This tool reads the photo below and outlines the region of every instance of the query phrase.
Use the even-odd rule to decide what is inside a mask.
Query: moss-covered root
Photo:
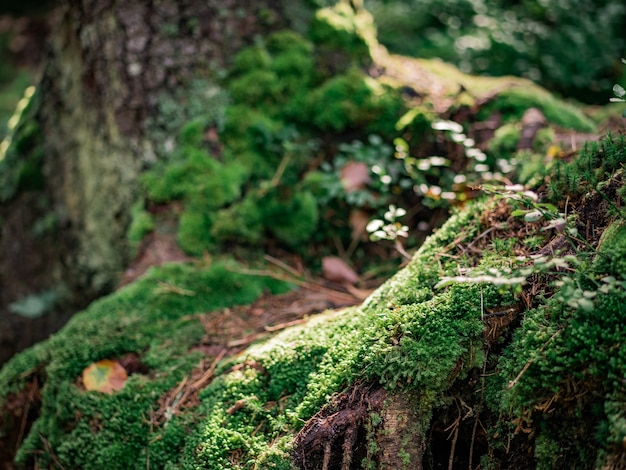
[[[301,469],[317,469],[328,470],[330,462],[336,464],[341,461],[341,468],[352,468],[357,463],[366,468],[421,469],[422,456],[425,450],[424,421],[415,410],[414,398],[405,393],[392,393],[379,386],[360,383],[338,396],[332,403],[325,407],[311,419],[294,439],[293,462]]]

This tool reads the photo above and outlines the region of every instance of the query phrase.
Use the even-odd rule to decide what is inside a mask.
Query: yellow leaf
[[[82,377],[85,389],[89,391],[98,391],[106,393],[111,393],[121,389],[124,385],[127,378],[127,372],[117,361],[107,360],[102,360],[97,362],[93,363],[83,370]]]

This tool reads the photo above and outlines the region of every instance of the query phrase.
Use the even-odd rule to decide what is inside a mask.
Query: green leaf
[[[593,311],[594,305],[592,301],[586,298],[580,298],[576,302],[581,309],[586,312],[590,312]]]
[[[511,212],[511,216],[516,217],[523,216],[529,212],[530,211],[526,210],[519,209]]]
[[[47,313],[54,305],[57,301],[59,297],[58,293],[54,290],[48,290],[35,295],[29,295],[9,305],[9,310],[13,313],[20,315],[27,318],[37,318]]]
[[[543,217],[543,213],[538,210],[534,210],[536,211],[532,211],[525,214],[524,219],[527,222],[535,222],[539,220]]]

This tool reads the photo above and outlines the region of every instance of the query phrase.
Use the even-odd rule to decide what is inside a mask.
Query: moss
[[[289,245],[294,247],[303,242],[307,241],[315,231],[319,217],[317,203],[314,196],[309,192],[303,191],[292,195],[289,199],[277,197],[273,197],[263,204],[262,210],[264,215],[264,223],[273,234],[281,241]]]
[[[261,241],[264,234],[264,228],[266,224],[258,207],[256,198],[248,196],[241,201],[234,204],[228,207],[218,210],[211,225],[210,234],[217,240],[224,241],[228,240],[246,244],[257,243]]]
[[[268,69],[271,63],[271,57],[268,51],[263,46],[254,46],[252,47],[245,48],[238,52],[235,56],[232,67],[232,73],[239,74],[243,74],[249,72],[253,72],[257,70],[264,70]]]
[[[457,284],[441,290],[434,288],[443,275],[457,275],[464,247],[486,230],[482,225],[498,202],[472,201],[424,243],[408,266],[376,291],[361,307],[318,314],[305,324],[287,330],[218,365],[214,380],[198,394],[200,403],[193,413],[169,419],[167,426],[150,426],[141,417],[149,416],[155,400],[182,381],[200,357],[186,351],[204,332],[192,314],[253,298],[272,283],[235,273],[229,264],[201,265],[172,265],[157,269],[127,288],[91,306],[54,338],[10,363],[0,375],[13,390],[25,381],[24,368],[43,367],[48,378],[43,391],[42,416],[28,435],[20,454],[25,459],[28,451],[41,451],[38,433],[49,439],[56,455],[69,467],[94,468],[108,459],[128,468],[144,468],[149,454],[151,465],[166,468],[249,469],[265,461],[268,468],[287,468],[292,435],[332,396],[362,378],[412,396],[419,415],[418,429],[427,430],[434,407],[445,407],[456,387],[477,380],[483,365],[499,372],[485,377],[485,400],[495,416],[510,423],[529,412],[538,439],[534,448],[537,465],[548,468],[589,462],[596,458],[598,442],[589,440],[597,423],[603,423],[603,435],[617,443],[622,433],[623,409],[604,405],[606,396],[616,403],[615,384],[621,380],[626,359],[621,350],[624,290],[619,286],[594,299],[594,311],[568,306],[559,290],[540,307],[528,310],[512,341],[499,344],[505,355],[489,359],[484,350],[484,314],[516,303],[515,291],[488,284]],[[78,391],[73,384],[83,368],[96,359],[119,356],[130,351],[139,353],[151,373],[134,375],[120,394],[99,396]],[[584,287],[609,274],[622,278],[624,266],[611,258],[623,259],[623,224],[618,223],[606,233],[591,271],[582,271],[577,283]],[[513,242],[488,245],[471,265],[484,270],[508,265],[514,250]],[[536,411],[551,400],[564,400],[561,407],[542,412]],[[511,389],[506,386],[532,358],[532,363]],[[279,191],[264,195],[279,207]],[[601,393],[578,394],[589,387],[600,387]],[[480,389],[474,385],[476,396],[465,400],[479,400]],[[124,432],[126,442],[114,439]],[[295,197],[287,194],[283,203]]]
[[[323,130],[342,131],[355,128],[363,128],[367,131],[380,133],[386,135],[395,133],[394,125],[401,114],[401,100],[392,90],[385,88],[377,82],[356,69],[351,69],[344,75],[339,75],[329,80],[311,93],[307,100],[307,106],[302,111],[301,120],[310,119],[314,125]]]
[[[212,219],[211,215],[205,212],[202,208],[191,206],[180,216],[177,234],[177,241],[179,245],[186,253],[199,256],[210,251],[215,245],[215,240],[211,235],[212,223]]]
[[[204,133],[206,124],[202,118],[195,118],[184,124],[180,131],[179,140],[180,145],[184,148],[194,148],[199,147],[202,145],[204,138]]]
[[[92,304],[87,310],[75,316],[62,331],[7,363],[0,372],[0,396],[5,397],[21,388],[34,371],[39,371],[42,398],[41,413],[21,447],[18,457],[21,462],[33,462],[32,452],[38,452],[37,462],[53,465],[52,454],[68,468],[145,468],[147,462],[161,469],[168,462],[175,462],[194,420],[187,417],[171,417],[160,426],[153,422],[157,398],[176,386],[200,360],[200,355],[188,351],[204,334],[203,327],[192,314],[212,311],[232,305],[251,302],[265,290],[279,292],[287,290],[286,284],[268,278],[238,274],[239,266],[232,262],[220,262],[207,267],[197,264],[172,264],[153,269],[133,284]],[[83,368],[95,360],[120,357],[128,353],[137,353],[148,371],[131,375],[122,390],[112,395],[82,391],[76,384]],[[40,453],[42,442],[39,436],[45,436],[49,449]]]
[[[273,55],[289,52],[297,53],[303,56],[310,56],[313,51],[313,45],[302,36],[294,31],[288,30],[284,30],[272,34],[268,36],[266,42],[268,51]]]
[[[620,380],[626,367],[626,356],[623,352],[623,307],[626,301],[626,291],[620,283],[609,282],[598,291],[597,279],[610,275],[625,280],[626,266],[623,262],[626,246],[623,220],[615,223],[606,230],[592,266],[581,261],[580,268],[562,281],[554,295],[540,307],[527,311],[521,326],[500,362],[504,375],[515,382],[515,387],[504,388],[500,411],[508,410],[519,417],[532,414],[532,426],[540,432],[534,449],[538,468],[570,467],[576,465],[591,469],[598,455],[598,448],[606,445],[597,429],[605,430],[605,438],[617,430],[608,431],[612,422],[620,417],[607,415],[605,404],[608,396],[615,394],[616,380]],[[578,298],[591,299],[592,304],[571,301]],[[579,259],[585,259],[585,253],[578,253]],[[581,289],[591,289],[587,294]]]
[[[237,102],[250,105],[271,103],[280,97],[278,85],[279,80],[277,75],[273,71],[259,69],[249,73],[239,78],[232,81],[229,86],[230,93]]]
[[[622,219],[607,228],[603,234],[596,259],[594,263],[594,269],[602,274],[619,277],[626,280],[626,224]]]
[[[228,88],[236,102],[240,104],[244,103],[254,107],[264,106],[266,114],[268,107],[280,104],[284,105],[291,99],[294,94],[303,93],[310,85],[314,75],[315,68],[312,56],[313,46],[299,35],[291,31],[280,31],[267,37],[266,44],[244,49],[236,56],[231,78],[228,83]]]
[[[564,128],[588,132],[594,132],[595,124],[576,107],[557,99],[547,91],[537,87],[527,87],[519,88],[515,87],[500,92],[494,101],[481,109],[480,116],[486,117],[495,111],[501,111],[507,120],[520,120],[527,109],[534,107],[539,108],[550,122]]]
[[[626,135],[615,136],[608,134],[599,141],[587,142],[580,153],[577,159],[570,164],[562,161],[557,162],[549,184],[550,194],[550,200],[558,202],[565,196],[576,197],[581,196],[597,188],[599,184],[606,181],[626,164]],[[623,187],[617,191],[623,195]]]
[[[137,245],[142,240],[145,235],[154,229],[154,219],[150,213],[144,209],[144,201],[139,201],[133,205],[131,209],[131,223],[128,230],[128,239],[132,245]]]
[[[520,130],[518,125],[514,124],[506,124],[496,130],[494,137],[490,141],[488,147],[489,152],[493,153],[495,156],[500,158],[514,154],[520,137]]]
[[[319,9],[316,13],[310,29],[310,36],[314,42],[332,50],[337,50],[347,53],[349,57],[359,63],[368,62],[370,58],[370,46],[376,43],[376,34],[373,19],[367,11],[361,8],[356,11],[347,1],[339,1],[332,7]]]
[[[468,266],[486,271],[508,265],[518,242],[515,237],[486,244],[479,252],[468,249],[479,234],[492,237],[495,202],[471,201],[423,244],[407,267],[379,288],[361,307],[322,313],[219,364],[212,382],[198,392],[198,407],[156,419],[163,397],[188,378],[202,356],[191,351],[205,333],[195,314],[254,300],[265,290],[284,291],[284,283],[237,273],[241,268],[232,262],[175,264],[154,269],[131,285],[91,305],[51,339],[17,356],[0,373],[0,398],[23,389],[35,370],[43,380],[41,413],[19,451],[24,463],[52,466],[56,457],[67,468],[244,468],[288,468],[292,435],[334,395],[362,378],[411,397],[421,414],[415,425],[425,433],[434,408],[448,406],[452,395],[469,383],[468,402],[483,403],[477,381],[485,378],[485,395],[490,411],[504,422],[501,433],[530,413],[537,438],[534,455],[541,466],[562,466],[591,459],[598,442],[587,443],[595,430],[582,415],[603,426],[601,435],[617,446],[625,433],[623,399],[614,388],[623,378],[623,287],[615,280],[605,295],[594,298],[595,313],[565,301],[565,288],[555,286],[553,299],[537,298],[513,338],[504,338],[486,353],[484,315],[520,301],[513,290],[483,283],[434,288],[443,276],[457,275]],[[365,75],[358,67],[369,61],[372,31],[366,33],[368,18],[343,2],[319,12],[310,36],[315,45],[293,32],[281,31],[239,52],[224,87],[199,85],[183,112],[175,100],[160,102],[161,107],[171,106],[171,123],[159,123],[178,137],[164,159],[141,178],[147,197],[155,202],[181,201],[178,241],[186,251],[197,255],[226,248],[230,242],[257,244],[270,232],[278,242],[300,252],[318,231],[320,212],[311,188],[317,175],[310,173],[308,186],[299,183],[318,147],[308,145],[312,135],[364,131],[395,137],[400,130],[416,139],[428,132],[434,115],[425,107],[404,114],[400,93]],[[147,371],[132,375],[123,390],[110,396],[83,392],[76,384],[81,371],[94,360],[121,357],[129,353],[138,354]],[[580,113],[533,88],[502,93],[491,106],[516,116],[531,105],[539,105],[552,121],[564,126],[584,128],[588,124]],[[589,271],[575,279],[581,295],[608,275],[624,279],[624,225],[618,222],[606,235]],[[579,162],[569,166],[590,191],[621,170],[624,150],[616,140],[586,149]],[[474,100],[489,85],[508,83],[498,79],[473,80],[463,74],[450,77],[452,94],[468,83],[462,99]],[[506,156],[516,147],[516,127],[507,125],[496,138],[494,152]],[[316,70],[328,51],[350,59],[336,66],[342,72],[331,78]],[[137,205],[130,239],[139,240],[152,223],[142,205]],[[549,399],[566,396],[563,408],[543,415],[538,411]],[[529,226],[525,244],[539,248],[542,237]],[[599,383],[602,394],[574,395],[568,385],[590,390]],[[219,142],[207,142],[207,126],[219,127]],[[531,360],[531,365],[511,391],[506,386]],[[494,374],[481,374],[480,368],[494,365]],[[501,359],[490,357],[499,348],[506,351]],[[372,455],[379,450],[373,441],[368,444]],[[403,459],[412,456],[407,447],[401,450]],[[382,417],[371,415],[372,427]],[[562,445],[568,432],[572,443]]]

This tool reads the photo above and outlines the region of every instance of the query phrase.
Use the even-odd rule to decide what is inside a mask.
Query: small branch
[[[160,294],[165,293],[171,293],[186,296],[194,296],[197,294],[193,291],[181,288],[169,283],[162,281],[158,281],[158,287],[156,292]]]
[[[299,272],[285,263],[278,259],[270,255],[266,254],[265,253],[264,258],[264,259],[269,262],[286,271],[294,276],[299,278],[302,277],[302,273]]]
[[[350,426],[346,431],[344,438],[343,450],[342,465],[341,470],[350,470],[352,461],[353,447],[356,441],[357,434],[356,430],[354,426]]]
[[[453,470],[454,466],[454,458],[456,445],[458,437],[459,430],[461,419],[461,409],[459,405],[458,400],[455,395],[454,399],[457,407],[458,412],[458,416],[454,422],[447,428],[443,431],[448,431],[449,429],[454,428],[453,432],[454,436],[451,445],[450,455],[449,457],[448,470]],[[448,435],[448,440],[450,437]]]
[[[395,241],[395,249],[404,257],[408,260],[412,260],[412,256],[405,250],[401,243],[397,238]]]
[[[264,326],[264,330],[269,332],[273,332],[277,331],[293,326],[297,325],[302,324],[308,321],[308,319],[300,319],[288,322],[279,324],[274,326]]]
[[[476,435],[477,428],[479,421],[480,412],[482,408],[484,402],[485,384],[486,370],[488,355],[488,350],[485,356],[481,378],[481,395],[480,399],[479,406],[474,408],[475,418],[472,433],[470,445],[469,456],[469,462],[468,466],[469,470],[472,470],[473,455],[475,439]]]
[[[448,470],[453,470],[454,466],[454,459],[455,449],[458,437],[459,430],[459,426],[457,422],[457,426],[455,427],[453,440],[452,441],[450,454],[448,466]]]
[[[322,466],[322,470],[328,470],[331,454],[331,441],[327,440],[324,445],[324,456]]]
[[[215,358],[211,364],[209,368],[202,376],[202,377],[192,384],[191,387],[194,389],[198,389],[205,385],[208,381],[212,378],[216,368],[217,364],[223,359],[227,352],[227,348],[223,348],[220,352]]]

